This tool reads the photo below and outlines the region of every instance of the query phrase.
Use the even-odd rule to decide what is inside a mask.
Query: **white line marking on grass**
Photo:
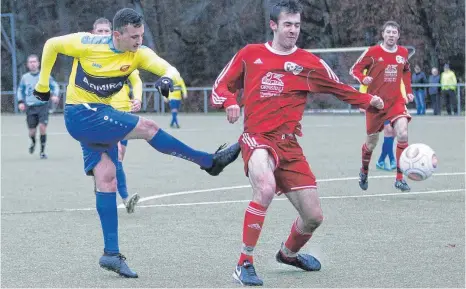
[[[460,192],[466,193],[464,188],[460,189],[456,189],[436,190],[428,191],[406,192],[379,194],[355,195],[333,196],[328,196],[320,197],[320,199],[338,199],[361,198],[370,198],[392,196],[420,195],[427,194],[453,193]],[[168,207],[198,206],[201,205],[218,205],[222,204],[243,203],[247,203],[251,201],[250,199],[246,200],[237,200],[219,201],[203,202],[181,203],[164,204],[144,205],[138,205],[137,208],[145,208]],[[77,208],[75,209],[60,209],[52,210],[22,211],[2,212],[2,215],[24,214],[45,213],[54,213],[73,212],[90,211],[94,211],[96,208]],[[273,200],[280,201],[286,200],[288,199],[283,197],[279,197]],[[123,206],[118,208],[123,209]]]
[[[233,186],[213,188],[209,189],[193,190],[176,192],[172,193],[162,194],[146,197],[139,200],[139,203],[145,202],[151,200],[169,197],[184,195],[194,194],[207,192],[224,191],[240,189],[248,188],[252,187],[249,185],[241,185],[237,186]],[[343,181],[354,180],[358,180],[360,177],[346,177],[344,178],[333,178],[317,180],[317,183],[330,182]],[[466,172],[459,172],[457,173],[441,173],[433,174],[433,176],[444,176],[465,175]],[[379,179],[394,178],[394,175],[379,175],[375,176],[370,176],[369,179]],[[119,208],[125,207],[121,204]]]
[[[430,191],[408,192],[393,193],[381,194],[357,195],[345,196],[328,196],[320,197],[320,199],[336,199],[359,198],[384,197],[385,196],[396,196],[411,195],[432,194],[447,193],[458,192],[466,192],[465,189],[451,189],[447,190],[436,190]],[[163,204],[145,205],[137,206],[143,208],[166,207],[192,206],[203,205],[216,205],[220,204],[241,203],[247,203],[251,201],[250,199],[248,200],[241,200],[219,201],[206,202],[186,203]],[[277,198],[273,201],[280,201],[287,200],[287,198]]]
[[[357,195],[345,196],[326,196],[320,198],[322,199],[334,199],[357,198],[363,198],[376,197],[391,196],[414,195],[443,193],[454,192],[465,192],[465,188],[461,189],[456,189],[440,190],[398,193],[378,194]],[[139,203],[150,200],[182,195],[194,194],[198,193],[230,190],[247,188],[251,185],[242,185],[240,186],[235,186],[215,188],[198,190],[184,191],[177,192],[157,195],[140,199]],[[239,203],[246,202],[250,202],[250,200],[232,200],[228,201],[205,202],[191,203],[166,204],[148,205],[138,205],[137,207],[162,207],[187,206],[217,204]],[[62,209],[46,210],[24,211],[10,211],[2,212],[2,215],[18,214],[39,213],[68,212],[90,211],[94,211],[95,207],[90,208]],[[318,180],[318,182],[329,182],[353,180],[357,180],[357,177],[348,177],[344,178],[333,178]],[[432,176],[446,176],[465,175],[466,172],[458,172],[456,173],[438,173]],[[393,175],[380,175],[370,177],[370,179],[376,179],[393,178]],[[125,206],[121,204],[117,207],[122,210]],[[284,200],[287,198],[277,198],[274,200]]]

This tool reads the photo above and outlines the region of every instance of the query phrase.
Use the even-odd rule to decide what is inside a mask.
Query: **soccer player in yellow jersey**
[[[177,83],[176,81],[174,88],[174,92],[170,92],[168,99],[166,100],[169,101],[169,105],[171,110],[172,115],[172,119],[170,125],[170,127],[175,128],[173,127],[180,128],[178,121],[177,116],[181,103],[181,98],[186,99],[187,97],[187,93],[186,86],[183,79],[182,80],[181,76]]]
[[[111,104],[112,107],[118,110],[128,112],[136,112],[140,110],[142,98],[142,82],[139,76],[139,70],[135,70],[129,75],[128,80],[132,87],[132,94],[127,82],[125,83],[120,91],[112,97]],[[128,144],[128,140],[121,140],[118,144],[118,163],[116,169],[117,188],[120,195],[128,213],[133,213],[136,206],[139,200],[139,196],[137,193],[129,197],[126,181],[126,175],[123,166],[123,161]],[[94,22],[92,34],[101,35],[107,36],[111,35],[111,22],[105,18],[99,18]],[[133,95],[133,99],[130,98],[131,94]]]
[[[119,111],[110,106],[112,97],[121,89],[131,73],[137,69],[143,69],[162,77],[155,84],[164,96],[168,96],[168,92],[173,90],[173,80],[177,81],[180,77],[178,71],[149,48],[142,46],[144,30],[143,17],[133,9],[125,8],[117,12],[113,20],[113,31],[111,36],[101,36],[88,33],[77,33],[51,38],[44,45],[42,56],[42,69],[33,94],[42,101],[46,101],[50,98],[49,77],[53,66],[59,53],[73,57],[74,59],[69,81],[64,115],[66,128],[72,137],[79,141],[82,147],[85,173],[94,177],[96,205],[102,227],[104,243],[104,253],[99,262],[101,267],[115,272],[124,277],[137,278],[138,274],[129,268],[125,257],[119,252],[118,237],[118,220],[116,196],[116,167],[118,163],[118,154],[117,143],[124,139],[144,139],[155,149],[160,152],[181,158],[196,163],[210,175],[217,175],[239,156],[240,148],[238,142],[225,149],[223,145],[213,154],[195,150],[165,132],[153,121],[130,113]],[[133,105],[140,105],[139,100],[133,100]]]

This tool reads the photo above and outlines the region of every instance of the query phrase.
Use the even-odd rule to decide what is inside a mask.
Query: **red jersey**
[[[288,52],[281,52],[271,47],[270,43],[248,45],[239,51],[221,72],[213,87],[211,98],[212,105],[217,108],[226,107],[237,104],[236,96],[240,89],[243,89],[244,121],[244,131],[251,133],[264,133],[275,131],[282,133],[293,133],[301,135],[299,122],[302,120],[308,92],[316,92],[333,94],[340,99],[354,105],[367,109],[372,98],[371,94],[361,93],[350,86],[341,83],[336,75],[324,61],[312,54],[296,47]]]
[[[350,74],[362,84],[362,81],[366,75],[373,78],[372,82],[368,87],[367,92],[380,97],[384,100],[385,106],[388,107],[396,103],[406,103],[406,94],[412,94],[411,81],[411,74],[408,59],[408,52],[407,48],[401,46],[397,46],[394,52],[387,51],[382,45],[376,45],[367,49],[359,58],[350,70]],[[366,74],[363,73],[366,68],[367,70]]]

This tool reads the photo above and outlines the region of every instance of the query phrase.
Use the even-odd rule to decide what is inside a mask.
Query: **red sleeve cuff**
[[[226,108],[233,105],[237,105],[237,102],[234,96],[230,97],[229,96],[223,104],[223,107]]]

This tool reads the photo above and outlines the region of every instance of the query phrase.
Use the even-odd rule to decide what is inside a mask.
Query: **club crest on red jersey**
[[[396,62],[401,64],[405,64],[406,61],[404,57],[399,55],[397,55],[396,58]]]
[[[295,75],[297,75],[302,72],[303,68],[303,67],[293,62],[286,61],[284,65],[284,70],[287,72],[291,72]]]

